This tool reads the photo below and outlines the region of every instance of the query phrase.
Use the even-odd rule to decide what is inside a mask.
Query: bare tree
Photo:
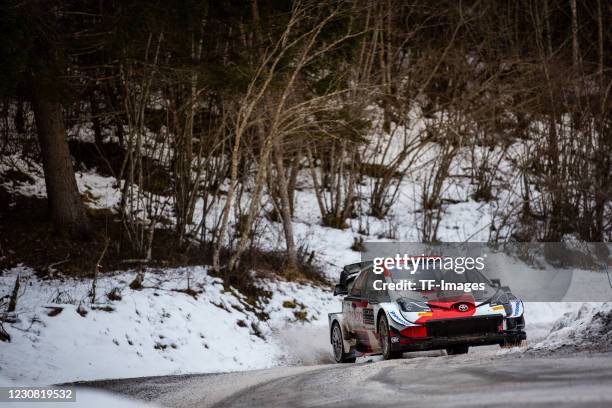
[[[260,144],[256,160],[256,174],[242,231],[227,265],[228,270],[233,271],[247,244],[252,224],[261,207],[260,202],[267,175],[271,155],[277,142],[288,135],[298,134],[306,128],[312,128],[310,121],[317,113],[327,109],[328,101],[342,92],[334,92],[319,96],[314,96],[301,100],[295,98],[295,86],[302,71],[306,66],[335,48],[344,41],[359,34],[350,31],[327,43],[319,41],[320,33],[327,27],[343,12],[343,2],[317,22],[304,30],[302,25],[316,13],[317,5],[313,2],[295,2],[289,20],[279,40],[264,55],[242,101],[236,120],[232,156],[230,182],[220,229],[220,238],[213,256],[213,265],[218,270],[220,248],[229,220],[229,212],[236,187],[241,140],[244,133],[255,126],[260,132]],[[280,70],[282,61],[289,52],[297,55],[289,69]],[[279,80],[284,81],[279,90],[273,89],[270,84]],[[262,105],[269,107],[264,116],[256,108]],[[293,230],[287,226],[283,229],[287,232]],[[262,119],[265,130],[262,135]],[[291,237],[286,242],[291,243]]]
[[[33,65],[30,69],[29,84],[32,107],[35,116],[38,138],[40,142],[47,194],[51,217],[55,226],[60,233],[66,233],[78,238],[90,237],[91,227],[84,206],[80,198],[68,145],[59,89],[57,78],[65,75],[60,61],[61,57],[52,37],[56,34],[54,30],[45,31],[39,26],[36,32]],[[49,7],[37,3],[32,9],[36,21],[46,20],[49,27],[56,28],[58,16]]]

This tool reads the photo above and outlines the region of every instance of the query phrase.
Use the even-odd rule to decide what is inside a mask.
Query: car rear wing
[[[340,281],[335,287],[334,291],[334,295],[344,295],[348,293],[348,286],[361,272],[370,268],[374,265],[372,261],[366,261],[347,265],[343,267],[340,276]]]

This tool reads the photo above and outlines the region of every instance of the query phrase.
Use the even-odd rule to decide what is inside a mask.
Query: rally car
[[[334,294],[343,296],[342,312],[329,314],[330,339],[335,360],[339,363],[354,362],[357,357],[380,354],[386,359],[399,358],[404,352],[413,351],[443,349],[450,355],[467,353],[470,346],[498,344],[502,346],[516,346],[526,339],[523,302],[514,295],[496,279],[488,279],[475,269],[462,274],[436,269],[407,270],[400,268],[386,268],[383,274],[374,273],[372,261],[344,266]],[[388,285],[381,289],[383,282],[390,283],[407,280],[432,280],[450,282],[467,282],[478,283],[481,290],[470,291],[426,290],[390,290]]]

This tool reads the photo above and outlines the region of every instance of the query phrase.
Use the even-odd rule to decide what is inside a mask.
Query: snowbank
[[[573,302],[524,302],[526,327],[528,338],[528,343],[533,344],[541,341],[547,336],[558,319],[562,318],[565,314],[575,312],[580,309],[583,303]]]
[[[326,323],[326,313],[337,309],[329,290],[319,287],[286,282],[261,281],[261,285],[272,293],[269,302],[262,300],[256,309],[246,302],[245,296],[233,288],[225,289],[220,279],[209,276],[204,267],[181,268],[146,272],[142,290],[130,290],[129,283],[135,278],[136,272],[124,272],[97,280],[96,303],[90,303],[91,280],[39,280],[29,268],[18,267],[4,272],[0,278],[0,293],[10,293],[18,273],[22,282],[14,322],[4,323],[4,327],[11,336],[11,342],[0,344],[0,373],[9,379],[28,384],[46,384],[82,380],[190,373],[219,372],[262,368],[296,362],[287,345],[277,334],[290,331],[292,326],[303,328]],[[258,316],[263,312],[271,318],[262,322]],[[188,283],[196,296],[186,293]],[[115,296],[108,297],[114,288],[120,299]]]
[[[529,347],[529,350],[542,351],[606,351],[612,348],[612,303],[584,303],[578,309],[566,313],[554,323],[549,333],[545,338]]]

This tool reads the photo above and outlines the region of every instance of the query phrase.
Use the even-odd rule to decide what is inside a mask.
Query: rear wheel
[[[403,353],[400,351],[393,351],[391,347],[391,343],[388,323],[387,319],[385,315],[381,315],[379,319],[378,325],[378,329],[380,337],[383,358],[386,360],[394,359],[402,357]]]
[[[355,357],[350,357],[344,352],[342,332],[340,326],[337,322],[334,322],[332,327],[331,340],[332,346],[333,348],[334,358],[337,363],[354,363],[356,359]]]
[[[461,345],[463,346],[454,346],[446,348],[447,355],[452,355],[467,354],[469,350],[469,346],[465,346]]]

